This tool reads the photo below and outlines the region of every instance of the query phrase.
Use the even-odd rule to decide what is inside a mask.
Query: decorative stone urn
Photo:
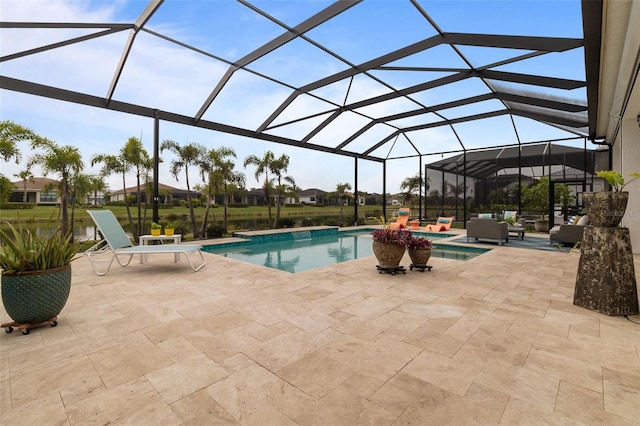
[[[381,268],[395,268],[399,267],[400,262],[405,252],[405,246],[394,242],[389,242],[377,241],[373,240],[373,250],[376,257]]]
[[[412,262],[413,266],[419,267],[426,266],[429,259],[430,259],[432,252],[431,248],[423,249],[425,248],[409,248],[408,253]]]
[[[594,226],[615,227],[619,225],[626,210],[629,194],[627,191],[603,191],[599,192],[583,193],[583,200],[590,220],[590,224]]]

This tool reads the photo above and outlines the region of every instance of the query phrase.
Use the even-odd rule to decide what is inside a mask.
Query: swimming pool
[[[307,231],[291,237],[291,233],[279,234],[280,241],[270,240],[274,235],[269,235],[251,241],[203,246],[203,250],[215,254],[292,273],[301,272],[320,267],[366,257],[373,255],[371,230],[354,232],[337,230],[333,232],[316,234]],[[463,247],[441,244],[434,244],[432,251],[432,257],[437,257],[460,260],[467,260],[490,250],[473,247]],[[451,235],[441,235],[424,234],[430,239],[443,238]]]

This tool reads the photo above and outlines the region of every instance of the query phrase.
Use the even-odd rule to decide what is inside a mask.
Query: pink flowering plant
[[[404,246],[407,246],[412,235],[411,231],[404,229],[390,229],[388,224],[383,216],[379,218],[371,218],[378,222],[378,223],[382,225],[382,229],[377,229],[372,232],[373,240],[381,242],[389,242]]]
[[[400,245],[407,246],[411,237],[411,231],[403,229],[394,230],[388,229],[377,229],[372,232],[372,234],[374,241],[387,242],[394,243]]]
[[[432,248],[432,241],[424,237],[417,237],[411,236],[408,241],[407,243],[407,247],[411,249],[428,249]]]

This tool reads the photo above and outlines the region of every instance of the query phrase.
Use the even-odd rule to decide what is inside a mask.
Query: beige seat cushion
[[[580,218],[576,224],[577,225],[579,225],[584,226],[589,225],[590,221],[588,215],[585,215]]]

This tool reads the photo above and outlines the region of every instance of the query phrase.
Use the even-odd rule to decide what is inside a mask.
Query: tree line
[[[61,203],[61,227],[65,235],[71,231],[74,217],[75,202],[92,193],[97,200],[97,194],[107,189],[104,179],[108,176],[115,175],[121,177],[129,227],[136,243],[143,230],[147,228],[146,211],[152,192],[152,173],[155,160],[144,148],[140,139],[131,136],[117,154],[94,154],[90,160],[91,166],[100,165],[99,175],[83,174],[84,164],[79,148],[72,146],[62,146],[47,138],[38,135],[29,128],[11,121],[0,121],[0,158],[6,161],[14,160],[19,165],[23,157],[18,144],[27,143],[33,152],[27,159],[24,170],[14,175],[23,181],[25,203],[27,182],[33,179],[32,168],[39,165],[44,175],[53,174],[59,178],[58,187]],[[246,179],[244,173],[235,170],[236,152],[231,148],[223,146],[209,149],[203,145],[195,142],[182,145],[172,140],[163,140],[159,152],[169,151],[176,156],[170,163],[170,173],[177,180],[184,176],[187,189],[187,199],[193,236],[197,239],[205,236],[212,205],[216,195],[223,195],[224,204],[223,231],[227,233],[227,214],[229,195],[245,187]],[[280,218],[281,207],[284,197],[291,196],[296,197],[300,190],[292,176],[287,175],[290,159],[285,153],[278,157],[271,151],[266,151],[263,156],[249,155],[244,159],[243,167],[254,166],[256,182],[262,180],[264,194],[267,201],[269,222],[275,228]],[[196,219],[189,175],[191,170],[197,170],[204,183],[193,186],[207,198],[204,217],[199,228]],[[126,176],[132,172],[136,179],[136,220],[134,220],[130,198],[127,193]],[[14,190],[12,182],[0,173],[0,203],[6,201]],[[341,200],[347,199],[347,191],[352,187],[347,183],[338,183],[335,194]],[[148,202],[142,203],[141,190],[144,186]],[[276,211],[273,217],[271,200],[275,201]],[[71,198],[71,218],[68,211]]]

